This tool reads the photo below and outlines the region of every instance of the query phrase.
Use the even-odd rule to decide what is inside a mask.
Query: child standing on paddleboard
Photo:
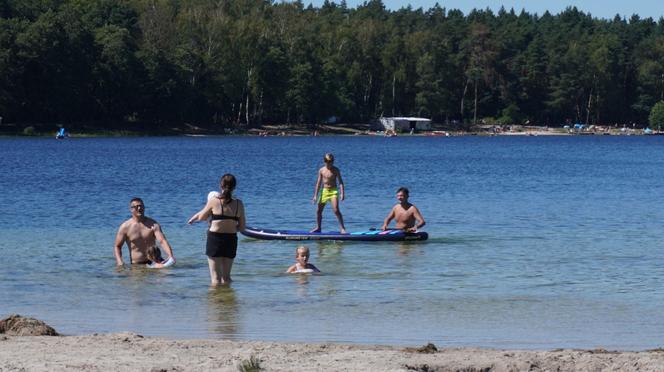
[[[345,198],[344,184],[341,175],[340,170],[334,166],[334,156],[330,152],[324,155],[324,161],[325,165],[319,169],[313,198],[312,202],[317,203],[317,225],[311,232],[321,232],[322,213],[325,206],[328,202],[332,205],[333,211],[339,223],[341,233],[346,233],[342,215],[339,209],[339,198],[342,202]]]

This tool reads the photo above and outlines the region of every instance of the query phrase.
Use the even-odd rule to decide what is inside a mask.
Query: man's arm
[[[166,253],[168,257],[172,258],[174,262],[176,261],[172,251],[172,249],[165,236],[161,229],[160,225],[157,223],[155,223],[152,229],[153,229],[155,236],[155,237],[161,248],[163,248]]]
[[[114,254],[116,261],[116,266],[123,266],[122,251],[122,247],[125,243],[126,235],[124,229],[124,224],[120,226],[116,235],[114,246]]]
[[[426,222],[420,212],[417,208],[418,207],[413,206],[414,208],[413,216],[416,220],[418,223],[415,227],[415,232],[419,229],[425,226]]]
[[[386,230],[388,225],[395,216],[395,209],[394,206],[385,219],[382,228],[381,226],[381,230]]]

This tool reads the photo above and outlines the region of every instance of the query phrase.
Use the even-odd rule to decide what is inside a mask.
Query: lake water
[[[131,331],[146,335],[187,338],[368,343],[404,345],[470,346],[542,349],[567,347],[639,350],[664,346],[664,268],[662,228],[664,209],[659,201],[664,192],[664,137],[408,137],[254,137],[43,139],[0,138],[0,254],[0,318],[14,312],[43,320],[64,334]],[[394,202],[397,187],[409,186],[412,200],[427,219],[428,241],[406,243],[310,242],[311,260],[324,274],[306,277],[282,274],[293,261],[296,242],[240,239],[231,286],[211,290],[204,249],[206,224],[187,226],[186,220],[203,206],[208,191],[217,189],[219,176],[230,171],[238,177],[237,196],[245,202],[250,227],[305,229],[313,227],[316,212],[310,200],[324,152],[333,152],[346,184],[347,200],[340,205],[349,231],[379,227]],[[171,269],[115,268],[112,245],[118,225],[129,217],[128,200],[135,195],[144,198],[147,214],[160,222],[175,252],[178,264]],[[324,213],[323,229],[338,229],[329,206]]]

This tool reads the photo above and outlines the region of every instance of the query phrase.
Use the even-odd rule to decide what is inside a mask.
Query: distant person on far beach
[[[129,249],[130,264],[148,264],[150,260],[148,257],[148,250],[152,247],[156,247],[157,241],[164,250],[170,259],[175,262],[172,249],[161,229],[160,225],[154,219],[145,216],[145,206],[143,200],[139,198],[132,198],[129,205],[132,217],[121,224],[116,235],[114,247],[114,252],[117,266],[123,266],[122,251],[122,247],[126,243]]]
[[[219,196],[212,193],[208,194],[208,200],[204,208],[195,214],[188,220],[188,224],[200,221],[207,221],[210,217],[209,227],[207,235],[206,251],[212,286],[231,283],[231,273],[233,262],[237,252],[237,232],[245,229],[246,224],[244,207],[242,201],[231,196],[236,186],[236,178],[231,174],[226,174],[221,177],[220,184],[221,192]]]
[[[345,234],[346,230],[344,224],[342,215],[339,209],[339,198],[342,202],[345,198],[345,191],[343,182],[340,171],[334,164],[334,156],[330,152],[324,155],[324,161],[325,165],[319,169],[313,197],[312,201],[317,203],[317,223],[315,228],[311,232],[321,232],[322,215],[325,205],[330,202],[340,226],[340,232]]]
[[[416,206],[408,202],[409,194],[409,189],[402,187],[397,190],[396,197],[398,202],[392,209],[387,216],[381,229],[386,230],[390,222],[394,219],[396,224],[396,228],[408,232],[417,232],[418,229],[423,227],[426,223],[420,212]]]
[[[287,269],[287,273],[308,273],[321,272],[318,268],[312,264],[308,262],[310,255],[309,248],[305,246],[299,246],[296,250],[295,255],[296,263],[291,266]]]

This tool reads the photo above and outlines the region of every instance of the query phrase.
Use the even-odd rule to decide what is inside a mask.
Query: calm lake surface
[[[131,331],[145,335],[188,338],[369,343],[405,345],[470,346],[543,349],[566,347],[640,350],[664,346],[664,241],[662,237],[664,180],[664,136],[621,137],[349,137],[251,137],[46,139],[0,138],[0,254],[0,318],[14,312],[43,320],[64,334]],[[427,221],[428,241],[407,243],[310,242],[311,260],[324,274],[304,276],[282,274],[293,260],[297,242],[261,241],[241,237],[231,286],[211,290],[204,249],[206,224],[186,225],[187,219],[204,205],[207,192],[218,189],[218,178],[229,171],[238,177],[236,195],[244,201],[250,227],[308,229],[314,226],[315,210],[310,201],[324,152],[333,152],[346,184],[348,198],[340,205],[350,232],[378,226],[395,202],[395,189],[405,185]],[[116,268],[112,248],[118,225],[129,217],[128,202],[133,195],[144,198],[147,214],[160,222],[176,254],[177,265],[171,269]],[[338,226],[329,206],[324,213],[323,230],[336,230]]]

